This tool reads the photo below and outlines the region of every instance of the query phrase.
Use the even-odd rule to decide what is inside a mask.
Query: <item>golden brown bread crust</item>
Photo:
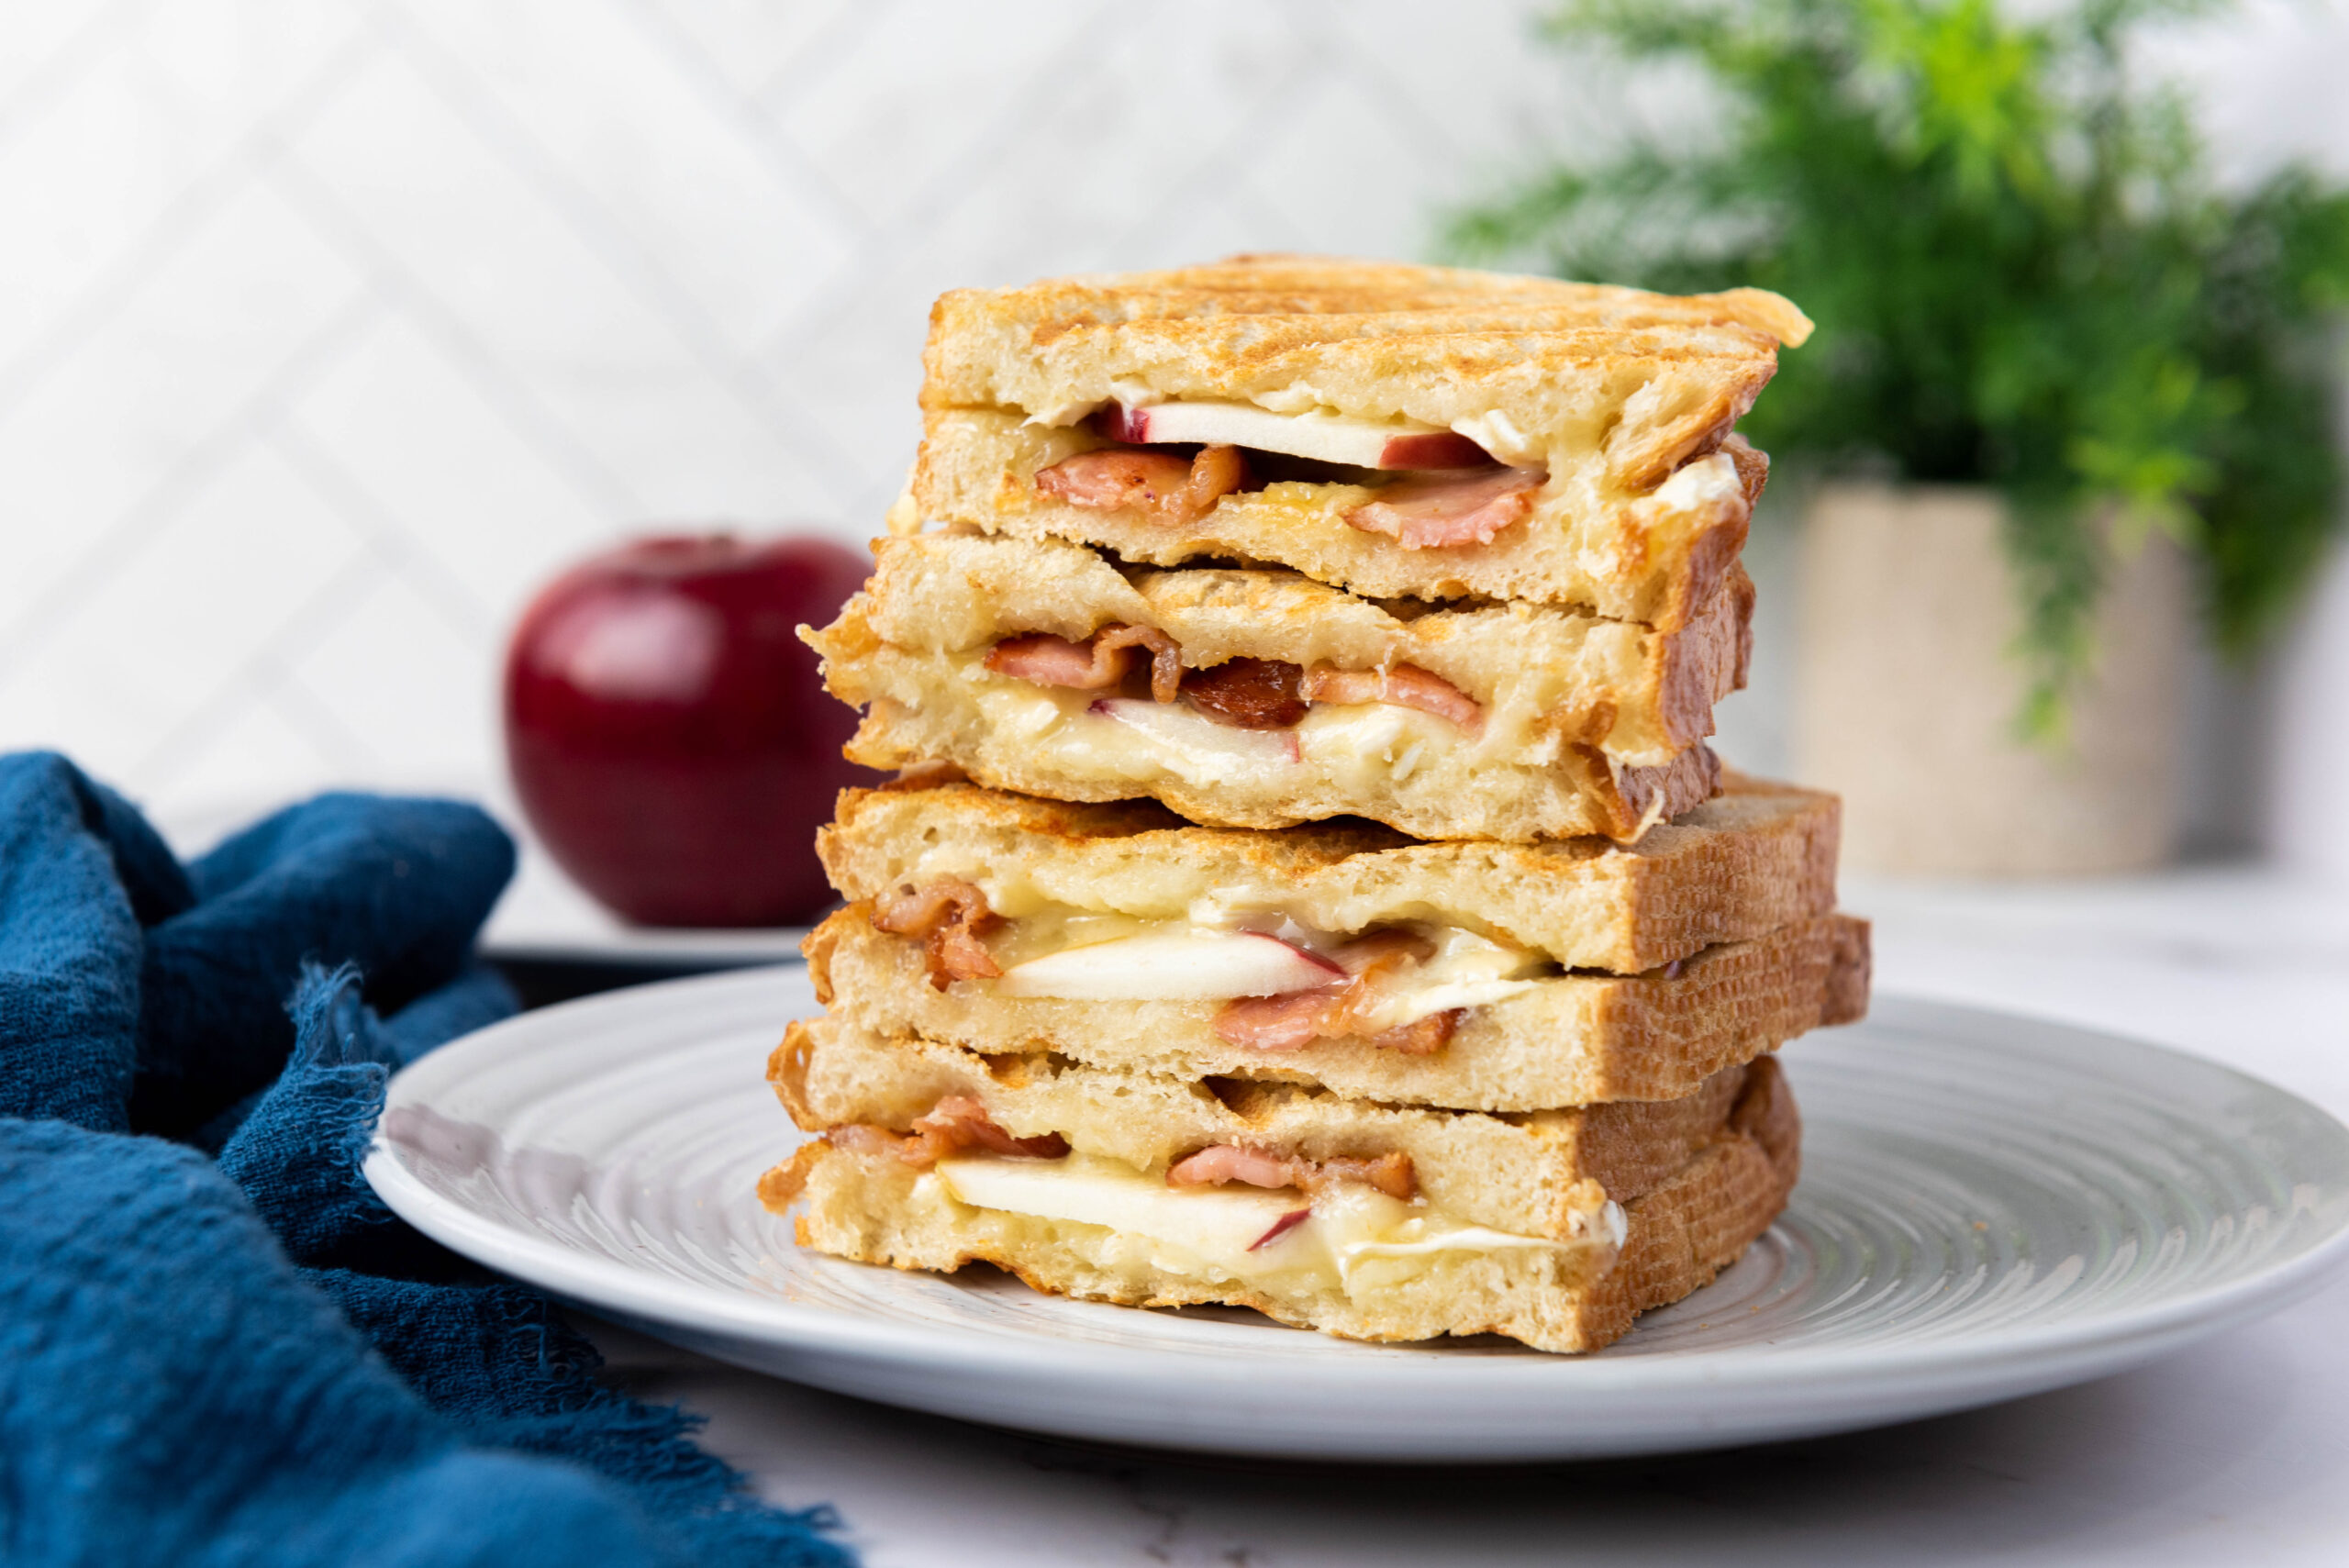
[[[1355,1039],[1322,1039],[1296,1051],[1264,1051],[1229,1042],[1213,1030],[1219,1002],[1085,1002],[1003,995],[988,980],[960,980],[941,990],[928,982],[920,944],[877,931],[863,902],[830,916],[804,944],[818,999],[836,1017],[876,1036],[917,1035],[996,1057],[1056,1054],[1087,1064],[1195,1078],[1213,1076],[1301,1083],[1388,1104],[1506,1112],[1628,1100],[1667,1101],[1693,1093],[1708,1077],[1747,1062],[1810,1029],[1864,1017],[1867,992],[1867,926],[1839,915],[1800,920],[1749,941],[1722,944],[1646,976],[1560,975],[1538,982],[1529,993],[1468,1010],[1440,1051],[1415,1056]]]
[[[1264,562],[1369,597],[1432,599],[1482,598],[1575,606],[1673,633],[1714,600],[1742,549],[1768,473],[1768,459],[1734,434],[1722,442],[1718,460],[1685,470],[1680,483],[1636,496],[1593,498],[1586,477],[1566,471],[1537,492],[1531,515],[1485,543],[1412,549],[1393,537],[1352,527],[1344,517],[1376,493],[1358,484],[1284,482],[1223,495],[1203,514],[1184,521],[1144,507],[1100,511],[1040,492],[1036,473],[1107,441],[1086,427],[1039,427],[1001,410],[937,409],[926,413],[924,439],[902,512],[891,524],[901,531],[940,522],[1020,539],[1057,538],[1103,547],[1123,561],[1172,567],[1204,560]]]
[[[1809,325],[1787,303],[1756,290],[1687,297],[1455,269],[1247,259],[1179,272],[1051,280],[1019,289],[950,291],[933,306],[922,406],[1013,409],[1041,417],[1073,404],[1108,402],[1140,383],[1156,399],[1217,399],[1326,407],[1360,418],[1408,417],[1440,428],[1497,410],[1544,445],[1595,446],[1615,484],[1631,493],[1652,488],[1694,453],[1716,444],[1773,374],[1778,339],[1801,340]]]
[[[834,886],[849,900],[874,898],[907,883],[961,876],[986,889],[997,913],[1019,916],[1021,898],[1172,918],[1211,893],[1266,889],[1313,928],[1344,934],[1398,920],[1435,917],[1503,934],[1570,967],[1637,974],[1721,942],[1742,941],[1833,910],[1840,806],[1834,796],[1731,775],[1721,795],[1653,828],[1634,847],[1588,838],[1525,845],[1418,842],[1364,822],[1331,822],[1270,834],[1192,827],[1146,801],[1088,805],[1043,800],[955,783],[923,789],[844,792],[817,846]]]
[[[1140,1307],[1220,1303],[1253,1307],[1281,1320],[1348,1338],[1397,1341],[1490,1332],[1511,1336],[1537,1349],[1567,1353],[1595,1350],[1622,1336],[1639,1313],[1677,1300],[1709,1282],[1770,1226],[1798,1176],[1799,1118],[1782,1075],[1766,1057],[1750,1070],[1718,1138],[1700,1148],[1677,1172],[1625,1206],[1627,1240],[1610,1262],[1595,1269],[1581,1253],[1562,1259],[1536,1252],[1448,1262],[1402,1284],[1359,1302],[1328,1294],[1312,1296],[1109,1267],[1074,1246],[1038,1241],[997,1222],[991,1211],[965,1208],[920,1189],[911,1170],[890,1155],[855,1155],[818,1141],[770,1173],[761,1192],[778,1214],[805,1198],[796,1229],[800,1244],[845,1257],[903,1268],[950,1272],[975,1260],[1004,1266],[1038,1290]]]

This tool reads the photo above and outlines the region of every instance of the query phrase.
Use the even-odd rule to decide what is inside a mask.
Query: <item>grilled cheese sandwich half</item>
[[[832,885],[849,901],[881,901],[959,884],[968,920],[1075,920],[1093,916],[1146,922],[1178,921],[1207,930],[1296,927],[1343,938],[1412,920],[1460,929],[1536,952],[1560,968],[1639,975],[1719,944],[1749,940],[1833,910],[1841,808],[1833,795],[1732,775],[1720,796],[1653,829],[1633,847],[1589,838],[1541,843],[1419,842],[1364,822],[1329,823],[1275,834],[1195,827],[1146,801],[1092,805],[1038,799],[954,782],[844,792],[817,846]]]
[[[1128,559],[1167,565],[1211,555],[1274,562],[1373,596],[1491,597],[1580,606],[1672,631],[1704,611],[1737,555],[1767,463],[1731,432],[1774,372],[1778,344],[1802,342],[1810,324],[1782,298],[1752,289],[1688,298],[1460,270],[1244,257],[1215,267],[1045,282],[1027,288],[950,293],[935,307],[926,363],[924,449],[897,523],[943,522],[1104,544]]]
[[[1041,1290],[1138,1305],[1232,1304],[1351,1338],[1397,1340],[1497,1331],[1551,1351],[1586,1351],[1620,1336],[1637,1312],[1687,1294],[1735,1257],[1778,1213],[1798,1168],[1798,1119],[1782,1076],[1769,1058],[1718,1074],[1678,1101],[1547,1111],[1512,1118],[1402,1109],[1286,1086],[1177,1080],[1028,1059],[991,1059],[918,1039],[881,1040],[827,1019],[792,1028],[769,1073],[796,1122],[822,1135],[762,1181],[762,1198],[778,1213],[797,1207],[800,1243],[855,1260],[950,1272],[974,1259],[1007,1267]]]
[[[1718,769],[1704,745],[1715,701],[1742,683],[1750,648],[1751,584],[1736,570],[1706,614],[1676,636],[1557,607],[1508,603],[1447,609],[1372,603],[1286,571],[1214,568],[1123,572],[1088,550],[1063,542],[931,534],[882,542],[874,576],[829,628],[810,634],[833,694],[868,710],[849,755],[870,767],[945,760],[994,786],[1084,801],[1153,795],[1197,822],[1263,828],[1356,814],[1422,837],[1526,840],[1596,832],[1625,840],[1709,796]]]
[[[974,939],[997,974],[941,969],[918,934],[881,929],[889,902],[855,904],[828,918],[805,943],[818,995],[834,1018],[877,1035],[914,1034],[995,1057],[1054,1056],[1095,1066],[1197,1078],[1300,1083],[1387,1104],[1509,1112],[1628,1100],[1668,1100],[1809,1030],[1864,1017],[1868,995],[1869,934],[1866,923],[1839,914],[1808,918],[1751,940],[1720,944],[1640,976],[1572,973],[1510,941],[1428,921],[1380,926],[1369,939],[1336,939],[1287,927],[1287,940],[1268,931],[1094,916],[998,922]]]

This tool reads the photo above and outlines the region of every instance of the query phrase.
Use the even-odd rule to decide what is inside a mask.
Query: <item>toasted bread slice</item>
[[[1627,1100],[1669,1101],[1812,1029],[1854,1021],[1865,1014],[1870,976],[1867,924],[1841,915],[1803,919],[1752,940],[1721,944],[1642,976],[1551,973],[1495,999],[1459,1007],[1433,1049],[1416,1051],[1381,1044],[1359,1032],[1276,1049],[1218,1033],[1218,1023],[1237,999],[1085,1000],[1007,994],[995,979],[966,978],[936,987],[920,942],[876,929],[864,902],[829,917],[805,943],[818,995],[836,1018],[878,1036],[918,1035],[996,1057],[1056,1055],[1087,1064],[1197,1079],[1211,1076],[1303,1084],[1389,1104],[1505,1112]]]
[[[1197,828],[1146,802],[1088,806],[1038,799],[958,784],[844,793],[817,847],[834,886],[849,900],[868,900],[950,880],[971,883],[993,915],[1015,920],[1057,912],[1115,914],[1148,920],[1286,917],[1313,930],[1346,935],[1416,919],[1457,925],[1536,951],[1561,967],[1639,974],[1720,943],[1747,940],[1833,910],[1840,812],[1835,796],[1732,775],[1722,795],[1653,829],[1634,847],[1586,839],[1520,846],[1487,842],[1419,843],[1365,823],[1330,823],[1271,834]]]
[[[933,308],[924,410],[1010,415],[1015,426],[931,425],[908,502],[914,517],[994,528],[998,518],[1032,511],[1042,452],[1006,450],[1008,428],[1074,429],[1100,409],[1205,403],[1467,436],[1497,459],[1545,473],[1531,518],[1485,544],[1426,548],[1374,536],[1354,549],[1332,534],[1360,498],[1307,483],[1270,507],[1226,496],[1232,517],[1210,527],[1252,541],[1238,552],[1381,595],[1447,596],[1473,594],[1585,605],[1670,628],[1710,601],[1710,582],[1741,544],[1760,464],[1725,460],[1681,487],[1706,493],[1648,505],[1678,471],[1714,453],[1774,372],[1778,342],[1800,343],[1810,324],[1778,296],[1749,289],[1689,298],[1461,270],[1263,256],[1174,272],[1052,280],[1024,288],[949,293]],[[1034,526],[1113,547],[1080,506],[1045,506]],[[1130,519],[1109,530],[1139,544]],[[1165,561],[1162,541],[1136,558]]]
[[[848,754],[869,767],[948,760],[992,784],[1063,799],[1108,800],[1150,794],[1197,821],[1263,828],[1356,814],[1423,837],[1528,839],[1595,832],[1625,839],[1709,795],[1717,769],[1703,746],[1714,702],[1742,682],[1750,644],[1751,584],[1737,571],[1708,613],[1675,637],[1579,612],[1518,604],[1413,613],[1364,600],[1289,572],[1208,568],[1123,573],[1088,550],[1061,541],[933,535],[884,541],[874,577],[829,628],[810,634],[833,695],[869,710]],[[1089,651],[1096,636],[1124,640],[1121,677]],[[1235,674],[1252,684],[1247,705],[1223,694]],[[1058,656],[1040,671],[1023,662],[1041,653]]]
[[[1407,1110],[1291,1087],[1185,1082],[1022,1058],[991,1060],[918,1040],[876,1040],[828,1021],[794,1027],[770,1065],[779,1095],[801,1126],[828,1132],[761,1182],[761,1197],[780,1213],[801,1202],[800,1243],[855,1260],[948,1272],[977,1259],[1010,1269],[1039,1289],[1136,1305],[1233,1304],[1348,1337],[1394,1340],[1497,1331],[1551,1351],[1592,1350],[1622,1333],[1637,1311],[1685,1296],[1735,1256],[1780,1210],[1798,1170],[1798,1118],[1774,1059],[1720,1073],[1686,1098],[1508,1117]],[[1005,1140],[1024,1140],[1029,1154],[985,1152]]]

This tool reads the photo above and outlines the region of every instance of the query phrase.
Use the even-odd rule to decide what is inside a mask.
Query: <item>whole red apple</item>
[[[800,623],[826,624],[867,575],[867,562],[841,545],[813,538],[751,541],[718,536],[646,538],[580,562],[544,589],[526,610],[511,639],[505,673],[504,725],[510,773],[528,820],[559,863],[590,895],[629,921],[658,926],[752,926],[798,923],[831,897],[813,849],[817,828],[830,818],[839,788],[874,777],[841,758],[856,714],[823,691],[816,655],[794,635]]]

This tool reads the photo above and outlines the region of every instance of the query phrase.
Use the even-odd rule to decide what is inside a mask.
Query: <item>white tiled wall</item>
[[[1522,0],[1195,0],[1181,6],[1050,0],[29,0],[0,7],[0,746],[58,744],[173,816],[342,781],[489,787],[496,773],[491,682],[503,629],[531,585],[570,556],[648,523],[806,524],[856,540],[872,533],[909,459],[924,314],[940,289],[1071,270],[1174,263],[1249,248],[1424,255],[1440,210],[1594,124],[1596,90],[1533,44]],[[2181,45],[2177,62],[2210,80],[2231,157],[2349,143],[2349,95],[2339,94],[2340,19],[2271,5],[2252,31]],[[1767,710],[1738,719],[1767,751]],[[2319,693],[2349,691],[2349,673],[2319,672]]]
[[[0,12],[0,744],[59,744],[172,814],[343,780],[465,784],[495,776],[491,676],[503,629],[531,585],[569,556],[648,523],[807,524],[857,540],[873,532],[911,453],[918,351],[929,302],[943,287],[1273,247],[1422,254],[1433,214],[1555,132],[1556,69],[1531,50],[1524,6],[1385,4],[761,4],[747,0],[44,0]]]

